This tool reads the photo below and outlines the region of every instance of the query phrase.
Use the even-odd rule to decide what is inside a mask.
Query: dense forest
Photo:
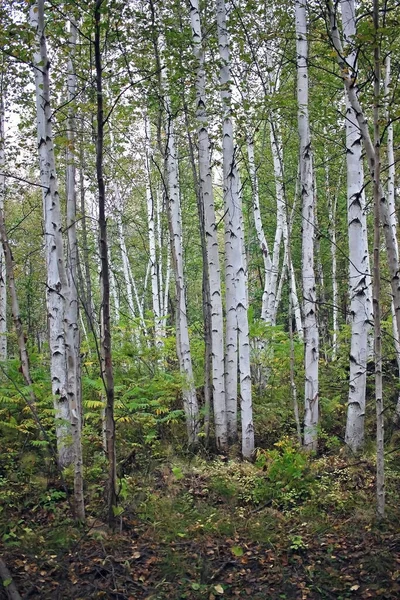
[[[1,0],[0,5],[0,590],[1,600],[96,598],[128,600],[247,598],[264,599],[400,598],[400,260],[398,239],[400,134],[400,5],[393,0],[296,0],[281,3],[249,0],[86,0]]]

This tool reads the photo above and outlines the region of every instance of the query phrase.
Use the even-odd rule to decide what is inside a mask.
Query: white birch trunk
[[[349,249],[350,318],[351,322],[351,339],[348,405],[345,440],[353,452],[359,451],[364,442],[364,429],[366,394],[369,320],[371,309],[368,305],[367,287],[371,285],[369,273],[369,262],[365,207],[364,178],[362,163],[362,140],[356,116],[346,94],[346,132],[347,194]],[[342,0],[343,35],[347,46],[354,47],[356,30],[355,9],[354,0]],[[348,55],[346,60],[353,74],[357,73],[356,56],[355,50]]]
[[[393,143],[393,124],[390,118],[389,110],[390,102],[391,62],[391,56],[387,55],[385,62],[385,83],[384,92],[386,107],[385,116],[388,123],[387,128],[387,155],[388,169],[387,192],[389,212],[391,219],[390,223],[392,230],[392,234],[397,240],[397,222],[395,200],[395,161]],[[391,307],[394,343],[396,354],[396,358],[400,377],[400,342],[399,331],[397,327],[396,317],[394,303],[392,298]],[[394,417],[394,423],[397,424],[400,422],[400,391],[396,405]]]
[[[71,426],[74,450],[74,495],[76,516],[82,523],[85,519],[83,488],[83,464],[81,434],[82,430],[81,375],[79,317],[78,288],[78,249],[76,227],[76,190],[75,145],[75,124],[74,103],[77,85],[74,62],[77,34],[77,28],[75,22],[71,19],[70,26],[68,72],[67,84],[69,107],[68,121],[67,170],[66,178],[67,188],[67,216],[68,248],[67,259],[68,291],[65,295],[65,303],[66,350],[68,391],[71,413]]]
[[[198,0],[190,0],[190,12],[193,40],[194,53],[197,60],[196,89],[196,114],[198,122],[199,175],[200,196],[204,209],[208,265],[211,307],[211,333],[213,401],[215,433],[217,448],[223,450],[227,449],[228,437],[226,411],[223,323],[221,284],[219,254],[210,158],[210,143],[208,131],[208,118],[206,108],[206,89],[203,45]]]
[[[282,154],[282,145],[277,128],[277,124],[271,122],[270,127],[270,141],[273,160],[276,195],[276,224],[274,244],[272,258],[271,272],[269,282],[268,306],[267,310],[266,321],[272,325],[276,325],[276,309],[277,289],[279,270],[280,248],[283,234],[283,230],[285,218],[285,207],[283,181]]]
[[[7,290],[6,271],[5,256],[2,246],[0,249],[0,361],[4,361],[7,360]],[[4,92],[2,88],[0,91],[0,211],[4,212],[5,184],[5,141],[4,118],[4,101],[3,96]]]
[[[237,437],[237,388],[238,348],[239,342],[239,361],[241,404],[242,438],[242,454],[246,457],[250,456],[254,448],[254,431],[252,414],[251,378],[249,369],[250,359],[250,346],[248,336],[247,303],[246,298],[246,274],[243,262],[242,237],[242,224],[239,176],[236,163],[231,112],[231,89],[230,52],[226,20],[225,0],[216,0],[218,42],[220,58],[220,89],[223,113],[223,181],[225,216],[225,269],[226,291],[226,381],[226,402],[228,433],[228,439],[234,442]]]
[[[131,278],[130,276],[129,261],[123,230],[121,214],[118,211],[117,219],[118,237],[118,241],[121,252],[122,263],[123,271],[127,302],[130,315],[134,319],[136,318],[136,314],[134,302],[134,297]],[[119,192],[117,185],[114,185],[114,191],[120,208],[121,204]]]
[[[326,179],[326,192],[328,196],[328,207],[329,229],[330,249],[332,264],[332,301],[333,305],[332,312],[333,323],[332,344],[332,360],[336,359],[338,348],[338,335],[339,331],[338,322],[338,301],[339,303],[337,276],[337,266],[336,247],[337,243],[336,238],[336,225],[337,203],[337,195],[331,193],[330,184],[328,156],[325,157],[326,165],[325,169]]]
[[[47,267],[47,301],[52,389],[54,401],[58,458],[61,468],[71,464],[73,457],[72,445],[69,441],[71,433],[71,416],[67,388],[66,355],[66,345],[64,325],[66,298],[60,268],[64,267],[63,245],[61,225],[61,219],[51,126],[51,112],[49,100],[49,64],[44,33],[44,0],[40,0],[30,10],[31,24],[35,31],[35,44],[33,60],[36,90],[37,124],[37,133],[41,183],[43,187],[43,204],[45,239],[45,251]]]
[[[150,273],[152,297],[152,307],[154,318],[154,336],[155,346],[160,349],[163,347],[163,338],[161,314],[161,297],[159,285],[156,243],[156,222],[155,218],[156,212],[151,185],[151,167],[150,124],[146,115],[144,124],[146,138],[145,143],[145,165],[146,187],[146,199],[150,262]],[[157,219],[157,226],[160,227],[160,223]]]
[[[269,287],[270,287],[269,281],[272,270],[272,262],[267,241],[265,237],[261,216],[259,196],[258,180],[254,154],[254,142],[252,136],[248,135],[247,138],[247,150],[249,170],[249,175],[252,189],[253,209],[253,214],[258,242],[263,256],[264,272],[264,288],[262,298],[261,318],[265,320],[267,319],[268,307]]]
[[[111,296],[113,300],[114,315],[115,323],[119,323],[120,313],[120,305],[119,296],[117,291],[115,278],[112,263],[110,247],[108,249],[108,260],[110,268],[109,267],[110,289]]]
[[[184,276],[182,230],[178,160],[175,138],[174,125],[171,110],[166,69],[162,69],[162,85],[166,110],[165,128],[167,137],[165,156],[168,195],[167,202],[172,256],[175,275],[176,293],[176,328],[177,350],[181,373],[184,379],[183,386],[183,400],[186,417],[188,437],[189,444],[194,445],[198,443],[199,423],[199,414],[197,397],[194,382],[187,318],[187,308]],[[165,47],[164,39],[160,36],[160,49],[163,54]]]
[[[297,74],[298,121],[300,144],[300,181],[302,201],[302,268],[304,315],[305,367],[305,399],[304,436],[304,445],[306,449],[317,450],[317,429],[319,420],[318,397],[319,390],[318,382],[319,337],[316,313],[316,290],[314,264],[315,214],[315,203],[313,185],[313,167],[308,109],[308,51],[306,9],[306,0],[296,0],[296,28]]]

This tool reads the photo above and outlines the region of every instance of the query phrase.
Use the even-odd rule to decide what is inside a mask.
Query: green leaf
[[[177,480],[181,480],[184,476],[184,475],[180,467],[174,467],[173,466],[172,471],[174,475]]]
[[[8,587],[12,582],[12,578],[7,579],[3,580],[3,585],[4,587]]]
[[[232,554],[237,557],[239,557],[243,556],[244,552],[242,548],[239,546],[233,546],[231,549]]]

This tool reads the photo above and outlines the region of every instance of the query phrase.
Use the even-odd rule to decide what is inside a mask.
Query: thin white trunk
[[[318,381],[319,337],[316,313],[316,290],[314,264],[315,214],[315,202],[313,184],[313,166],[308,108],[308,52],[306,10],[306,0],[296,0],[296,28],[297,74],[298,122],[300,144],[300,179],[302,202],[302,270],[304,314],[305,368],[305,392],[304,445],[308,450],[317,450],[317,429],[319,420],[318,399],[319,390]]]
[[[108,260],[110,268],[109,267],[110,289],[111,296],[113,300],[114,314],[115,323],[119,323],[120,313],[120,304],[118,292],[116,287],[116,283],[112,263],[110,247],[108,249]]]
[[[66,160],[67,164],[66,182],[67,186],[67,217],[68,249],[67,258],[68,292],[65,297],[66,356],[67,364],[68,393],[71,411],[71,426],[74,450],[74,495],[76,516],[82,523],[85,519],[83,488],[83,464],[81,435],[82,429],[81,374],[79,316],[78,285],[78,249],[76,227],[76,188],[75,145],[76,130],[75,119],[75,108],[74,104],[77,86],[74,62],[77,34],[77,28],[75,22],[71,19],[70,24],[68,72],[67,86],[69,107],[68,116],[68,139]]]
[[[220,89],[223,114],[222,139],[223,155],[223,181],[225,216],[225,270],[226,292],[226,361],[225,365],[226,375],[226,402],[228,433],[228,439],[234,442],[237,437],[237,374],[239,357],[242,435],[242,455],[249,458],[254,450],[254,428],[253,424],[250,364],[250,347],[248,335],[248,327],[246,289],[246,274],[243,258],[242,210],[240,196],[240,184],[235,155],[231,102],[230,50],[226,20],[226,8],[224,0],[216,0],[218,42],[220,58]]]
[[[332,359],[335,360],[337,355],[338,347],[338,335],[339,331],[338,322],[338,305],[339,299],[338,294],[337,271],[337,264],[336,247],[337,243],[336,238],[336,225],[337,203],[337,192],[332,193],[330,183],[328,155],[325,158],[326,163],[325,167],[326,183],[326,191],[328,198],[328,213],[329,225],[328,227],[330,243],[330,249],[332,264],[332,302],[333,306],[332,311],[333,322],[332,343]],[[341,178],[339,177],[339,183]],[[338,183],[337,190],[339,187]]]
[[[161,349],[163,346],[163,342],[161,312],[161,297],[159,285],[158,270],[162,270],[162,264],[158,265],[157,261],[156,240],[156,223],[155,216],[156,210],[154,204],[153,194],[151,184],[151,165],[150,124],[146,115],[144,124],[146,138],[145,143],[145,165],[146,187],[146,194],[147,216],[149,243],[150,265],[150,273],[152,297],[152,307],[154,318],[154,339],[156,347]],[[157,219],[157,226],[160,227],[160,223]]]
[[[175,139],[174,124],[171,112],[171,105],[169,95],[166,68],[162,72],[162,86],[166,110],[165,127],[167,138],[165,154],[168,197],[167,201],[172,255],[175,275],[176,293],[176,327],[177,351],[181,373],[184,379],[183,388],[183,399],[186,418],[189,444],[198,444],[199,414],[197,397],[194,382],[187,318],[187,306],[184,276],[182,230],[178,159]],[[160,45],[161,55],[165,50],[165,40],[160,36]]]
[[[276,309],[277,289],[279,270],[280,248],[283,234],[283,230],[285,218],[285,206],[283,182],[282,153],[282,145],[277,128],[277,123],[270,123],[270,141],[273,160],[276,195],[276,224],[274,244],[272,258],[271,272],[269,282],[269,289],[266,321],[272,325],[276,325]]]
[[[364,426],[365,414],[369,319],[371,309],[368,305],[367,287],[371,284],[369,273],[369,262],[365,207],[364,178],[362,163],[362,141],[356,115],[346,94],[346,139],[348,232],[349,238],[349,273],[351,334],[349,391],[345,441],[354,452],[358,451],[364,443]],[[342,0],[341,6],[342,10],[343,34],[346,46],[354,47],[356,30],[355,7],[354,0]],[[346,57],[353,74],[357,72],[356,55],[355,50]]]
[[[5,258],[2,246],[0,249],[0,361],[4,361],[7,360],[7,292],[6,269]],[[4,111],[3,88],[0,91],[0,211],[4,212],[5,184],[5,142],[4,119]]]
[[[393,143],[393,123],[390,118],[389,110],[390,104],[391,63],[391,56],[387,55],[385,62],[385,84],[384,88],[385,106],[385,115],[387,122],[387,157],[388,169],[387,192],[389,212],[391,219],[390,223],[392,230],[392,235],[397,238],[397,221],[395,201],[395,161]],[[396,317],[394,304],[392,299],[391,305],[394,342],[396,354],[396,358],[400,377],[400,342],[399,331],[397,327]],[[393,420],[396,425],[400,422],[400,392],[399,392]]]
[[[122,263],[123,271],[127,302],[130,315],[134,320],[136,317],[136,313],[134,305],[134,297],[131,278],[130,275],[129,261],[123,230],[122,218],[119,212],[117,216],[118,237],[118,241],[121,252]],[[118,206],[121,207],[120,197],[118,188],[115,184],[114,189],[117,200]]]
[[[51,124],[51,109],[49,99],[49,64],[44,33],[44,0],[40,0],[30,9],[31,25],[35,32],[35,45],[33,57],[36,91],[37,123],[37,133],[41,182],[43,193],[43,205],[45,240],[45,251],[47,267],[47,301],[52,389],[54,401],[58,457],[61,468],[71,464],[73,457],[73,449],[70,442],[71,430],[71,414],[68,400],[66,358],[66,343],[64,327],[66,297],[65,280],[65,270],[60,209]],[[60,272],[64,269],[64,279]]]
[[[253,213],[258,242],[263,256],[264,272],[264,288],[262,298],[261,318],[266,321],[268,310],[268,301],[269,281],[272,270],[272,262],[267,241],[265,235],[261,216],[259,195],[257,171],[255,163],[254,152],[254,141],[252,135],[247,135],[247,150],[249,170],[249,175],[252,189]]]
[[[169,296],[169,291],[171,275],[171,245],[170,240],[168,240],[167,247],[166,267],[165,284],[163,302],[163,335],[165,338],[166,332],[166,323],[169,310],[168,304]]]
[[[203,45],[198,0],[190,0],[190,14],[192,30],[194,54],[197,61],[196,86],[196,114],[198,122],[199,180],[201,202],[203,206],[205,221],[205,235],[207,247],[207,252],[211,307],[211,335],[213,402],[216,444],[218,449],[226,450],[228,441],[226,410],[224,353],[223,318],[220,269],[218,242],[210,159],[210,143],[208,131],[208,117],[206,109],[206,89]]]

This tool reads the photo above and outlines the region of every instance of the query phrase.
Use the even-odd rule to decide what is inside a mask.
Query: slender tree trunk
[[[96,170],[98,189],[98,200],[99,246],[101,266],[101,336],[102,374],[106,395],[105,421],[106,431],[106,440],[108,464],[108,488],[107,492],[108,518],[109,523],[112,527],[115,521],[114,510],[117,500],[115,429],[114,408],[114,383],[111,342],[110,315],[110,286],[107,233],[107,223],[105,211],[105,189],[103,173],[104,118],[102,77],[101,42],[101,7],[104,0],[97,0],[94,9],[95,31],[94,47],[96,78],[97,108]]]
[[[304,430],[304,445],[306,449],[317,450],[317,429],[319,420],[318,397],[319,390],[318,381],[319,337],[316,310],[316,290],[314,264],[315,216],[315,202],[313,184],[313,164],[308,109],[308,52],[306,10],[306,0],[296,0],[296,37],[298,86],[297,90],[298,102],[298,121],[300,144],[300,179],[302,202],[302,265],[304,317],[305,367],[305,407]]]
[[[0,361],[4,361],[7,360],[7,279],[5,257],[2,246],[0,249]],[[4,212],[5,186],[5,143],[4,120],[4,92],[1,81],[0,100],[0,211]]]
[[[200,211],[204,219],[206,249],[203,258],[206,262],[204,266],[209,283],[210,314],[211,318],[210,328],[211,333],[213,402],[216,444],[218,449],[226,451],[228,439],[226,412],[225,388],[224,349],[222,299],[219,253],[210,157],[210,143],[208,131],[208,118],[206,106],[206,87],[203,43],[198,0],[191,0],[190,11],[194,53],[197,60],[196,87],[196,113],[198,125],[199,171]]]
[[[61,223],[61,218],[52,134],[49,83],[49,62],[47,56],[46,41],[44,33],[44,0],[39,0],[30,10],[31,24],[35,31],[35,47],[33,59],[36,89],[37,123],[37,133],[41,181],[43,193],[43,205],[45,236],[45,251],[47,266],[47,302],[49,333],[49,341],[51,357],[51,373],[56,423],[56,432],[59,464],[62,469],[73,461],[73,448],[69,440],[71,433],[71,415],[68,397],[68,389],[66,355],[66,343],[64,326],[66,297],[70,293],[66,288],[66,280]]]
[[[84,308],[89,330],[95,333],[95,327],[96,321],[94,313],[92,286],[90,267],[89,247],[88,242],[87,220],[85,200],[84,162],[84,155],[83,140],[80,141],[79,172],[80,202],[81,222],[81,229],[82,251],[84,270],[84,277],[85,283],[84,292],[85,304]]]
[[[338,348],[338,335],[339,331],[338,320],[338,303],[339,301],[337,275],[337,258],[336,251],[337,247],[336,232],[337,198],[337,194],[332,193],[330,182],[329,165],[329,158],[327,155],[325,159],[326,186],[328,201],[329,236],[330,242],[330,250],[332,265],[332,315],[333,321],[332,344],[332,360],[336,359]]]
[[[276,198],[276,224],[274,244],[272,256],[271,274],[269,280],[269,287],[268,304],[266,321],[274,325],[276,325],[277,299],[280,253],[280,249],[283,235],[283,231],[285,216],[285,204],[283,178],[282,153],[282,143],[279,135],[277,123],[271,120],[270,127],[270,141],[274,167]]]
[[[272,269],[272,262],[262,222],[261,215],[259,196],[258,180],[254,154],[254,141],[252,136],[248,133],[247,138],[247,150],[250,182],[252,189],[253,211],[254,219],[258,242],[263,256],[264,274],[264,286],[262,300],[261,319],[267,320],[268,308],[269,290],[270,286],[269,282]]]
[[[226,8],[224,0],[216,0],[218,42],[220,58],[220,90],[223,114],[222,134],[223,160],[223,182],[225,217],[225,270],[226,292],[226,360],[225,364],[226,376],[225,380],[228,440],[234,442],[237,437],[237,371],[239,366],[241,406],[242,440],[242,453],[245,458],[250,457],[254,449],[254,429],[253,425],[250,362],[250,348],[248,330],[246,279],[246,273],[243,257],[242,208],[241,204],[239,175],[236,162],[236,151],[234,145],[231,98],[230,50],[226,20]]]
[[[127,303],[130,315],[131,318],[135,319],[136,315],[132,282],[130,274],[130,268],[128,255],[123,231],[122,218],[119,211],[117,217],[118,239],[118,244],[121,252],[124,280],[126,293]],[[118,187],[116,185],[114,188],[119,209],[122,210]]]
[[[198,444],[199,422],[199,414],[197,396],[194,381],[187,318],[187,310],[186,293],[184,276],[182,230],[178,160],[173,119],[171,112],[171,105],[169,95],[167,74],[164,68],[161,74],[161,82],[166,110],[165,127],[167,139],[165,154],[167,193],[167,205],[173,265],[175,274],[176,296],[176,327],[177,351],[181,373],[184,378],[183,391],[183,400],[186,419],[189,445],[194,445]],[[165,40],[160,36],[160,55],[165,52]]]
[[[369,298],[367,290],[371,283],[369,272],[369,257],[365,208],[364,179],[362,160],[362,141],[356,115],[346,94],[346,126],[347,204],[349,247],[349,279],[351,335],[350,364],[348,405],[345,440],[353,452],[360,450],[364,442],[364,423],[365,415],[369,320],[371,308],[368,306]],[[356,33],[355,0],[342,0],[343,35],[347,45],[353,49]],[[355,77],[357,70],[355,48],[347,57],[347,61]]]
[[[150,123],[146,115],[144,122],[146,139],[145,140],[145,164],[146,186],[146,195],[147,215],[149,242],[150,266],[150,273],[152,296],[152,307],[154,318],[154,341],[157,348],[162,349],[163,345],[162,325],[161,314],[161,295],[159,285],[158,271],[163,266],[158,264],[157,260],[156,243],[156,228],[161,226],[159,220],[156,221],[156,211],[151,183],[151,152]]]
[[[74,62],[77,33],[77,28],[73,18],[70,22],[68,77],[67,83],[69,108],[68,120],[67,171],[67,221],[68,241],[67,268],[69,295],[66,299],[65,322],[67,328],[66,337],[66,350],[69,396],[71,411],[71,426],[74,449],[74,494],[76,518],[83,522],[85,518],[85,514],[83,490],[83,465],[81,436],[82,428],[81,375],[80,348],[78,285],[78,249],[76,229],[76,189],[75,182],[76,178],[75,157],[76,127],[74,102],[76,94],[76,78]]]
[[[373,286],[375,361],[375,391],[376,413],[376,441],[377,447],[376,451],[377,457],[376,476],[377,512],[380,518],[385,517],[385,484],[384,461],[384,423],[383,400],[382,371],[381,311],[380,300],[381,285],[380,262],[380,222],[382,190],[380,180],[381,175],[380,138],[380,110],[379,110],[381,99],[380,91],[381,75],[379,27],[379,0],[373,0],[373,15],[375,39],[374,44],[374,108],[373,112],[374,128],[374,249],[374,277]]]
[[[384,87],[385,105],[385,115],[387,123],[387,161],[388,165],[387,193],[389,212],[391,220],[392,235],[397,239],[397,221],[395,199],[395,162],[393,140],[393,124],[389,113],[390,101],[391,65],[391,56],[387,55],[385,61],[385,83]],[[392,298],[391,306],[394,343],[399,373],[400,377],[400,338],[397,326],[394,303]],[[399,392],[394,415],[393,420],[396,426],[400,423],[400,394]]]

